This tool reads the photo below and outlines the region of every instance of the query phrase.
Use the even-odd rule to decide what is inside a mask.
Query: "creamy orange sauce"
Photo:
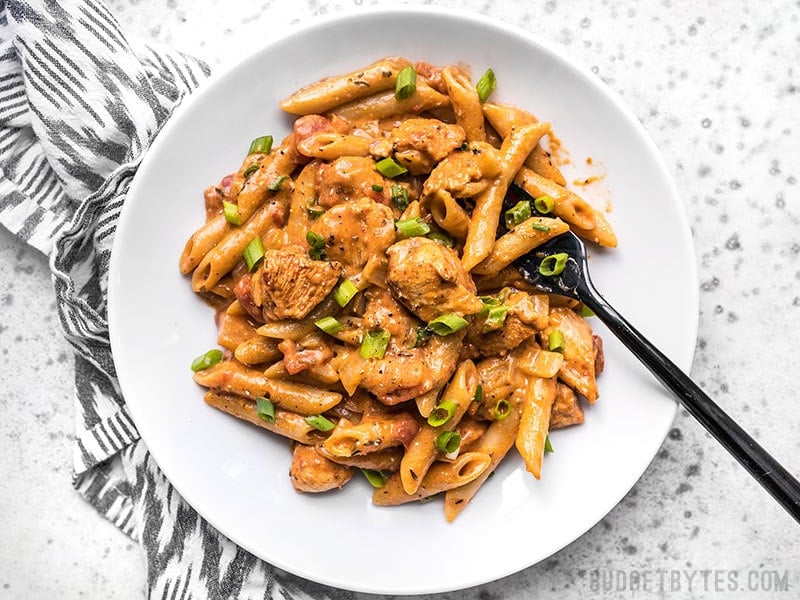
[[[597,207],[601,207],[606,212],[611,212],[612,208],[611,192],[606,183],[607,172],[604,163],[596,160],[589,156],[583,161],[587,168],[585,174],[583,172],[577,177],[572,180],[572,187],[581,188],[581,193],[587,201]]]
[[[547,144],[547,150],[550,156],[551,161],[556,167],[572,163],[572,160],[570,154],[564,147],[560,138],[558,137],[552,131],[546,136]]]

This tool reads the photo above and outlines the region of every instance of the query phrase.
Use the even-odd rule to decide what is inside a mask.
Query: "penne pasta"
[[[212,249],[227,235],[231,232],[232,227],[227,221],[224,215],[220,214],[208,221],[192,235],[186,243],[180,259],[179,269],[181,273],[185,275],[191,273],[201,262]]]
[[[370,156],[370,146],[373,140],[364,137],[331,132],[324,132],[310,136],[297,144],[298,151],[305,156],[330,161],[346,156]]]
[[[467,506],[479,489],[504,458],[514,444],[520,423],[520,412],[518,406],[513,406],[509,414],[505,419],[493,422],[488,428],[485,434],[474,446],[473,451],[485,454],[490,457],[489,465],[473,481],[447,491],[444,498],[444,513],[448,522],[452,522]]]
[[[234,350],[234,357],[240,362],[249,366],[276,361],[281,358],[282,354],[278,349],[278,343],[274,340],[256,335],[237,345]]]
[[[403,57],[387,57],[368,66],[344,75],[328,78],[311,84],[299,90],[280,103],[280,107],[287,112],[299,115],[323,113],[339,105],[385,90],[394,88],[398,72],[411,63]]]
[[[342,394],[288,381],[269,379],[260,371],[248,368],[234,361],[223,361],[218,364],[195,374],[194,380],[202,386],[229,394],[233,394],[249,398],[265,397],[286,410],[304,415],[320,414],[336,406],[342,399]]]
[[[419,83],[416,88],[416,92],[410,97],[399,101],[395,96],[394,90],[383,92],[342,105],[332,111],[333,115],[351,121],[361,119],[383,119],[403,114],[418,114],[433,109],[445,108],[450,106],[450,99],[424,83]]]
[[[503,199],[507,192],[509,185],[525,159],[540,138],[544,131],[540,124],[531,124],[514,129],[504,140],[501,147],[502,169],[492,185],[476,199],[463,252],[462,262],[466,270],[470,271],[490,254],[494,245],[495,235],[501,215]]]
[[[281,143],[279,147],[272,149],[263,161],[259,163],[259,168],[254,171],[246,180],[236,199],[238,214],[242,221],[248,220],[255,212],[275,191],[275,183],[282,177],[289,177],[296,166],[297,155],[294,143],[294,135],[290,134]]]
[[[435,388],[415,398],[415,402],[419,413],[422,417],[427,418],[436,406],[441,390],[440,388]]]
[[[401,460],[403,453],[403,449],[399,447],[393,447],[364,454],[356,454],[349,456],[339,456],[329,453],[323,444],[318,444],[317,448],[318,452],[333,462],[347,466],[363,469],[367,469],[379,471],[395,472],[399,469]]]
[[[315,327],[312,321],[304,319],[300,321],[294,320],[271,321],[261,326],[256,330],[259,335],[270,338],[277,339],[299,340],[315,331]]]
[[[484,126],[484,117],[477,91],[466,73],[457,67],[447,66],[442,69],[442,78],[446,87],[456,119],[456,123],[464,129],[468,142],[482,142],[486,141],[486,134]]]
[[[501,137],[506,137],[513,128],[538,122],[535,116],[524,110],[513,106],[488,103],[482,105],[483,113],[487,120]],[[566,186],[566,181],[562,173],[552,162],[549,154],[542,148],[541,144],[537,144],[531,153],[525,161],[525,166],[542,176],[562,186]]]
[[[488,469],[491,463],[491,457],[487,454],[479,452],[469,452],[461,455],[452,462],[442,462],[435,465],[429,470],[423,480],[412,494],[406,491],[397,472],[390,476],[383,487],[375,490],[373,494],[373,503],[380,506],[392,506],[423,499],[442,492],[460,487],[473,481]]]
[[[453,196],[440,190],[438,190],[427,197],[426,207],[432,216],[435,222],[444,230],[450,234],[455,238],[463,241],[466,237],[469,229],[470,221],[470,217],[466,210],[460,206]]]
[[[219,313],[217,318],[218,326],[218,332],[217,343],[221,346],[231,351],[235,351],[238,346],[256,336],[256,329],[246,314],[231,314],[230,310]]]
[[[536,479],[540,479],[542,462],[544,454],[545,441],[548,431],[552,404],[556,398],[557,384],[555,378],[546,378],[532,377],[528,380],[522,400],[522,409],[519,429],[515,440],[515,444],[526,465],[527,469]]]
[[[530,195],[536,197],[547,195],[553,198],[554,202],[553,213],[568,223],[573,231],[578,235],[602,246],[611,247],[617,247],[617,237],[604,215],[576,194],[526,168],[522,168],[514,180]]]
[[[192,289],[197,292],[209,290],[215,285],[242,260],[244,250],[253,239],[262,238],[271,228],[275,227],[276,208],[280,200],[262,205],[257,209],[250,219],[240,227],[230,230],[227,236],[216,245],[201,261],[195,270],[192,277]]]
[[[495,241],[490,254],[474,268],[474,273],[489,276],[496,275],[515,260],[551,239],[569,230],[569,226],[559,219],[552,219],[544,217],[531,217],[518,225]]]
[[[479,380],[477,370],[473,362],[468,360],[461,363],[449,384],[444,390],[441,397],[443,402],[449,402],[453,406],[451,415],[442,425],[434,426],[429,421],[423,424],[406,451],[401,462],[400,477],[403,489],[409,494],[414,494],[421,484],[428,470],[436,458],[438,452],[436,448],[437,439],[442,433],[454,430],[474,399]]]
[[[276,408],[274,422],[268,421],[260,417],[257,412],[256,404],[253,400],[230,394],[225,394],[215,391],[209,391],[204,396],[204,400],[208,405],[277,434],[304,444],[315,444],[321,437],[316,429],[307,423],[303,416],[280,408]]]

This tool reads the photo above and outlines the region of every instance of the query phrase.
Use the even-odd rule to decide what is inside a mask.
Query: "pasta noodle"
[[[294,441],[290,481],[299,492],[319,493],[343,487],[361,470],[374,487],[373,503],[380,506],[403,504],[443,493],[446,520],[455,520],[514,446],[536,480],[542,476],[549,432],[585,421],[581,402],[598,400],[597,376],[603,368],[602,345],[574,300],[538,292],[513,269],[514,260],[570,229],[595,243],[614,247],[618,241],[605,216],[572,191],[539,143],[553,128],[523,109],[486,101],[486,91],[478,92],[465,65],[441,67],[391,56],[360,69],[308,85],[280,103],[285,111],[297,116],[292,131],[273,150],[270,136],[257,137],[238,170],[205,191],[206,220],[188,240],[178,264],[193,289],[215,307],[219,347],[199,356],[191,366],[207,405]],[[503,202],[513,181],[537,200],[503,215]]]

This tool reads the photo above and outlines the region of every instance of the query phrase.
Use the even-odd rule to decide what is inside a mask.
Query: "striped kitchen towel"
[[[333,598],[352,598],[352,594],[318,585],[281,572],[243,550],[209,526],[179,495],[165,478],[140,439],[127,410],[115,376],[106,319],[106,295],[109,258],[116,225],[129,186],[144,152],[176,106],[210,73],[204,63],[172,50],[129,40],[101,0],[0,0],[0,223],[49,257],[63,332],[75,351],[76,426],[73,482],[82,495],[129,536],[141,543],[146,558],[148,595],[154,598]]]

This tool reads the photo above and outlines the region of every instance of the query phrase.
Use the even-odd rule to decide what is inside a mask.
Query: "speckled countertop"
[[[592,68],[632,109],[654,139],[676,181],[693,230],[700,281],[700,329],[692,375],[696,381],[788,468],[800,475],[800,432],[795,361],[800,353],[800,141],[800,1],[699,3],[692,0],[572,0],[484,2],[439,1],[426,3],[467,8],[523,26]],[[655,460],[628,496],[591,531],[546,561],[504,580],[445,597],[487,600],[557,597],[563,600],[624,597],[651,598],[800,598],[800,527],[682,410]],[[0,598],[141,598],[144,594],[144,560],[139,548],[98,515],[71,488],[72,388],[71,351],[60,335],[46,260],[0,229],[0,474]],[[222,0],[112,0],[110,6],[129,33],[169,44],[219,65],[242,54],[288,24],[342,9],[394,3],[357,0],[292,2],[280,0],[233,4]]]

